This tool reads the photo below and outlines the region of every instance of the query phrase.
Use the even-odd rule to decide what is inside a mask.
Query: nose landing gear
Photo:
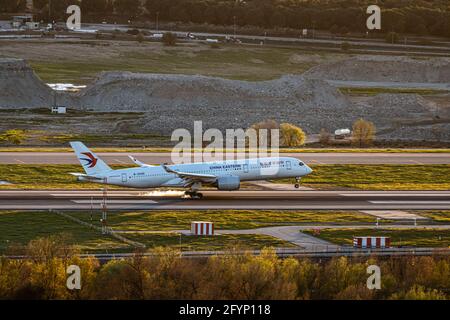
[[[296,182],[294,186],[296,189],[299,189],[300,185],[300,179],[302,178],[299,177],[294,178],[296,179]]]

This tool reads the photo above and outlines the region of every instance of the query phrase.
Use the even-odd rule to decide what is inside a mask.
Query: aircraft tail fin
[[[94,153],[87,148],[82,142],[70,142],[70,144],[85,171],[87,175],[98,175],[113,170],[109,166]]]

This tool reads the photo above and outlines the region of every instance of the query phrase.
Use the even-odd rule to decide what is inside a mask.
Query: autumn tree
[[[323,145],[328,145],[331,139],[331,135],[326,129],[322,128],[319,134],[319,142]]]
[[[257,138],[257,143],[258,147],[263,146],[261,145],[264,140],[267,141],[267,146],[269,149],[271,145],[272,147],[272,130],[278,130],[280,129],[280,125],[274,120],[266,120],[253,124],[250,128],[254,130],[255,130]]]
[[[304,145],[306,140],[306,135],[302,129],[292,124],[286,123],[282,123],[280,126],[280,144],[281,146],[290,147],[298,147]]]
[[[371,145],[374,139],[376,131],[376,127],[375,126],[372,122],[361,119],[360,119],[356,121],[355,121],[353,125],[352,140],[353,144],[359,146],[361,149],[361,147]]]

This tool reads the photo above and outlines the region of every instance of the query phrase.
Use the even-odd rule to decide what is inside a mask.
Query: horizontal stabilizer
[[[81,181],[87,181],[100,182],[104,180],[104,178],[103,177],[91,176],[86,174],[80,173],[68,173],[71,175],[75,176]]]

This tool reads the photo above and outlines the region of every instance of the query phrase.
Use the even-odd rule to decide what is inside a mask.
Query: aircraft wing
[[[201,182],[206,183],[208,184],[213,183],[217,180],[217,176],[213,175],[203,174],[190,173],[177,171],[170,168],[166,165],[162,165],[162,166],[166,172],[175,174],[180,178],[184,180],[189,184],[197,182]]]
[[[141,167],[154,167],[153,165],[149,165],[144,163],[140,161],[134,157],[130,155],[128,157],[137,165]]]

